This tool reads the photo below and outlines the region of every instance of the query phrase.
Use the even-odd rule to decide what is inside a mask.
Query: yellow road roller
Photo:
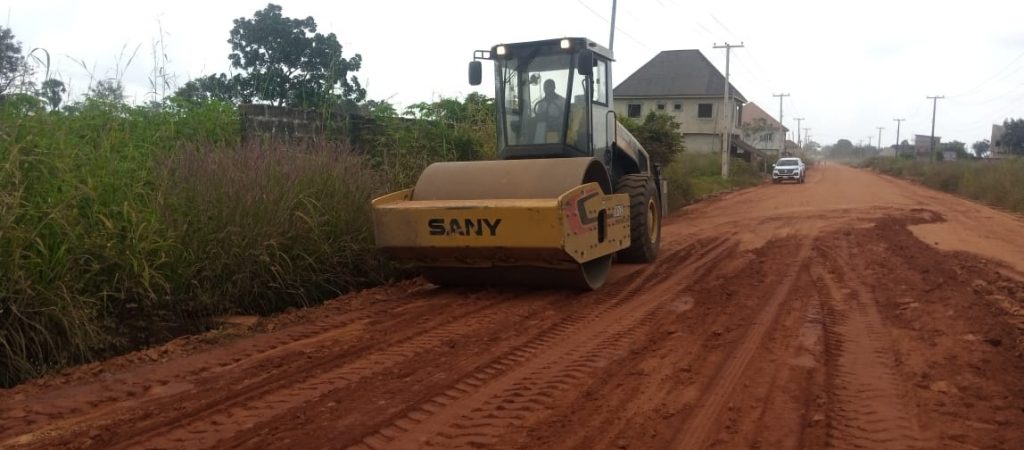
[[[378,197],[372,203],[376,245],[389,257],[414,267],[438,285],[499,284],[596,289],[606,282],[612,261],[651,262],[657,257],[661,237],[660,228],[666,191],[658,166],[651,163],[648,153],[618,121],[613,106],[611,75],[612,51],[585,38],[564,38],[493,46],[490,50],[477,50],[469,67],[470,84],[479,85],[482,80],[482,59],[494,62],[498,160],[436,163],[426,168],[413,188]]]

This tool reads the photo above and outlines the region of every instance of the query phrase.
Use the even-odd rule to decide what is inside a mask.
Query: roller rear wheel
[[[654,180],[648,175],[632,174],[621,177],[615,189],[615,193],[626,194],[630,195],[630,223],[631,243],[629,247],[618,252],[619,261],[628,262],[648,263],[655,260],[659,251],[661,232],[661,207]]]

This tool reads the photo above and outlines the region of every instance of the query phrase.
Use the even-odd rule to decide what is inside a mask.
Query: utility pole
[[[907,120],[903,118],[894,118],[893,120],[897,122],[896,142],[895,145],[898,146],[900,145],[900,139],[899,141],[900,133],[900,128],[901,122]]]
[[[803,146],[802,148],[801,129],[801,123],[804,118],[794,118],[794,120],[796,120],[798,124],[798,136],[797,134],[798,140],[797,142],[802,152]]]
[[[785,128],[783,124],[783,98],[791,95],[787,93],[781,93],[779,94],[773,94],[774,97],[779,97],[780,105],[779,121],[781,129],[782,138],[780,140],[779,149],[779,157],[781,157],[784,150],[786,132],[785,134]]]
[[[610,25],[611,25],[610,32],[609,44],[608,49],[611,50],[613,49],[614,41],[615,25],[617,4],[617,0],[613,0],[612,5],[612,11]]]
[[[724,116],[725,123],[723,127],[722,148],[722,155],[721,174],[723,178],[728,178],[730,171],[730,141],[733,124],[732,114],[733,108],[730,99],[730,85],[729,81],[730,69],[730,56],[732,48],[744,48],[742,41],[740,45],[732,45],[726,42],[722,45],[713,44],[713,48],[718,49],[724,48],[726,51],[726,64],[724,88],[723,101],[723,110],[719,117]]]
[[[881,153],[882,147],[881,148],[882,143],[880,142],[882,142],[881,138],[882,130],[884,130],[884,127],[876,127],[878,130],[878,138],[877,142],[878,144],[879,154]]]
[[[929,161],[934,163],[935,159],[935,154],[934,150],[935,142],[935,123],[937,104],[937,99],[944,99],[944,96],[929,96],[928,99],[933,99],[933,112],[931,132],[930,140],[929,145],[930,153],[930,157]]]

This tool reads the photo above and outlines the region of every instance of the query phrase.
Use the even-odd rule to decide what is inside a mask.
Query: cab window
[[[607,62],[602,60],[597,60],[593,75],[594,79],[593,101],[598,104],[607,105],[608,103],[608,78],[607,74],[608,66]]]

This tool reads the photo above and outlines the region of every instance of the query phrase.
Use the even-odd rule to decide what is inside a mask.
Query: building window
[[[627,116],[630,118],[641,118],[641,104],[629,104],[627,110]]]
[[[674,111],[678,111],[676,112],[682,111],[682,104],[680,103],[675,103],[673,107]]]
[[[665,109],[665,105],[663,104],[659,104],[658,103],[657,108],[660,111],[664,111]]]
[[[699,103],[698,106],[698,118],[712,118],[712,103]]]

